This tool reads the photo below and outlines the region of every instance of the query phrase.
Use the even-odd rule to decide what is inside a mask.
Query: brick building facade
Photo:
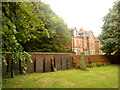
[[[99,47],[100,45],[99,41],[94,35],[92,31],[87,31],[82,29],[84,28],[80,28],[78,31],[76,28],[70,28],[71,34],[71,38],[72,36],[71,41],[71,46],[70,44],[72,52],[74,52],[78,55],[82,54],[89,55],[99,55],[100,53]]]

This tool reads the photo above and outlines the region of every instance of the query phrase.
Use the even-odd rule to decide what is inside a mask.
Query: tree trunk
[[[11,61],[11,78],[15,77],[14,76],[13,64],[13,58]]]

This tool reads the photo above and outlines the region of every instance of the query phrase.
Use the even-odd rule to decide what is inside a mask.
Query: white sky
[[[113,2],[117,0],[41,0],[42,1],[50,5],[52,10],[59,16],[63,18],[65,22],[68,26],[69,28],[73,27],[77,27],[77,29],[82,28],[86,30],[92,30],[95,36],[98,36],[100,34],[101,30],[100,26],[101,28],[103,24],[102,18],[108,13],[110,7],[111,9],[113,5]]]

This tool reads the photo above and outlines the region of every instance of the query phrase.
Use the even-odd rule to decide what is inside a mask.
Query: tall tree
[[[25,63],[25,59],[28,58],[30,61],[30,55],[24,51],[24,46],[23,48],[22,43],[24,43],[30,40],[31,39],[35,39],[36,37],[35,33],[42,33],[47,31],[44,27],[44,26],[43,22],[39,19],[38,18],[36,15],[35,8],[33,4],[34,3],[28,2],[29,3],[21,2],[6,2],[2,3],[2,47],[3,59],[5,62],[5,56],[6,54],[4,53],[9,52],[12,54],[12,58],[14,61],[18,61],[19,56],[24,63]]]
[[[23,44],[24,48],[25,46],[25,51],[34,51],[49,52],[65,52],[69,51],[69,45],[67,45],[67,43],[69,40],[70,36],[69,31],[66,24],[65,25],[64,20],[59,17],[51,10],[50,6],[41,2],[37,3],[33,3],[37,6],[37,12],[38,12],[37,14],[39,19],[42,20],[43,24],[44,22],[44,26],[47,30],[50,37],[49,38],[44,35],[43,33],[41,34],[37,34],[35,35],[39,37],[33,40],[31,40]],[[32,48],[31,46],[32,44]]]
[[[45,4],[41,2],[3,2],[2,5],[2,35],[3,37],[2,42],[3,58],[5,61],[5,52],[9,52],[12,53],[12,59],[16,61],[17,59],[18,61],[18,57],[21,57],[21,61],[22,59],[25,63],[25,58],[29,58],[30,60],[30,55],[25,52],[33,51],[52,52],[66,52],[69,50],[69,46],[67,43],[69,40],[70,35],[68,31],[67,25],[65,24],[63,19],[59,18],[50,8],[49,5]]]
[[[101,50],[108,55],[111,55],[111,53],[115,53],[115,55],[120,55],[120,1],[118,0],[114,3],[114,4],[113,8],[109,10],[109,12],[103,19],[104,23],[102,28],[102,32],[100,36],[99,37],[100,40],[102,45]]]

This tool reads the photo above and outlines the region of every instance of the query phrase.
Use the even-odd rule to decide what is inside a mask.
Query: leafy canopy
[[[32,60],[30,59],[30,55],[27,53],[25,52],[30,52],[36,51],[36,52],[40,51],[45,52],[67,52],[71,49],[70,48],[68,44],[70,37],[69,31],[66,24],[65,24],[63,19],[59,17],[50,9],[49,5],[45,4],[41,2],[3,2],[2,5],[2,43],[3,59],[5,62],[5,54],[6,52],[10,52],[14,61],[18,61],[19,57],[24,63],[26,59]]]
[[[102,32],[100,36],[99,37],[100,40],[102,45],[101,50],[108,55],[109,55],[114,52],[116,54],[114,55],[119,55],[120,53],[120,1],[118,0],[114,3],[114,4],[113,8],[109,10],[109,12],[103,19],[104,23],[102,28]]]

